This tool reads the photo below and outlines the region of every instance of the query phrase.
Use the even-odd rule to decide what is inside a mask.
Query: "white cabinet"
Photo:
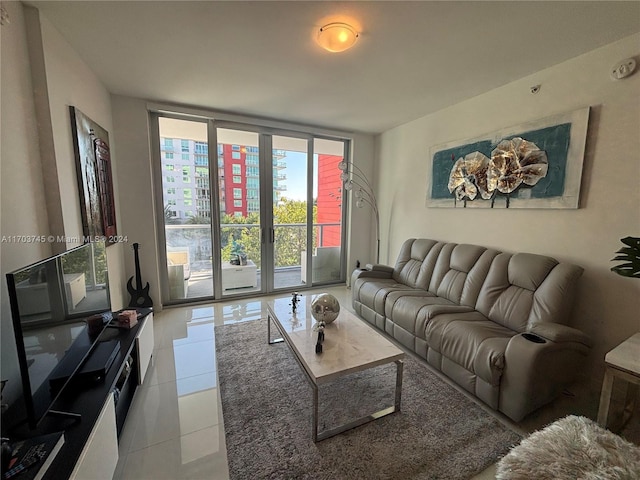
[[[83,480],[112,479],[118,460],[118,430],[116,418],[116,401],[114,395],[111,391],[107,397],[98,418],[69,478],[73,480]],[[142,384],[152,356],[154,344],[153,313],[149,313],[146,317],[136,333],[136,348],[130,349],[133,355],[137,351],[138,383]],[[118,404],[118,409],[127,404],[123,404],[123,395],[121,393]],[[131,382],[134,388],[136,383]]]
[[[146,318],[144,323],[139,330],[136,339],[138,354],[138,383],[142,384],[146,375],[152,356],[154,344],[153,313],[150,313]]]
[[[233,265],[228,262],[222,262],[222,284],[223,290],[227,290],[241,288],[255,288],[257,285],[257,267],[250,259],[246,265]]]
[[[118,445],[115,410],[114,394],[109,394],[101,412],[88,440],[85,445],[70,477],[71,480],[93,480],[97,478],[112,479],[118,460]]]

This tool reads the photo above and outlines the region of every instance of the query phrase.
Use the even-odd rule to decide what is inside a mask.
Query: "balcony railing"
[[[191,268],[197,270],[199,262],[210,262],[212,255],[211,224],[189,224],[171,225],[165,225],[166,241],[168,250],[188,250]],[[306,251],[306,233],[307,225],[299,223],[274,224],[276,268],[283,267],[300,266],[302,251]],[[261,250],[261,224],[221,224],[221,250],[224,261],[231,253],[234,241],[241,245],[248,257],[260,268]],[[313,248],[320,246],[326,246],[325,238],[328,231],[333,230],[339,232],[340,223],[315,223],[313,227]]]

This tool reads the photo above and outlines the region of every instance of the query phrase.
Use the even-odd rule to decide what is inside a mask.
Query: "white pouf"
[[[542,480],[640,480],[640,448],[609,431],[604,429],[588,418],[577,416],[567,416],[532,434],[515,447],[498,463],[496,479],[501,480],[527,480],[531,479]]]

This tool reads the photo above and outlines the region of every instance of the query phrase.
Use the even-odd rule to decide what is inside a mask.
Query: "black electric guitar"
[[[127,283],[127,289],[132,298],[129,303],[129,307],[153,307],[153,302],[149,294],[149,289],[150,287],[148,281],[144,287],[142,287],[142,282],[140,268],[138,251],[139,247],[139,243],[134,243],[133,245],[135,260],[136,288],[133,287],[133,277],[130,278]]]

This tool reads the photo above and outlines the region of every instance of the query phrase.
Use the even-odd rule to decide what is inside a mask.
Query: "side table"
[[[613,383],[615,377],[619,378],[627,382],[627,386],[626,396],[622,418],[622,422],[618,428],[622,428],[626,423],[633,412],[634,404],[638,394],[638,387],[640,384],[640,333],[636,333],[628,339],[607,353],[605,357],[606,369],[601,394],[597,421],[602,427],[607,428]]]

